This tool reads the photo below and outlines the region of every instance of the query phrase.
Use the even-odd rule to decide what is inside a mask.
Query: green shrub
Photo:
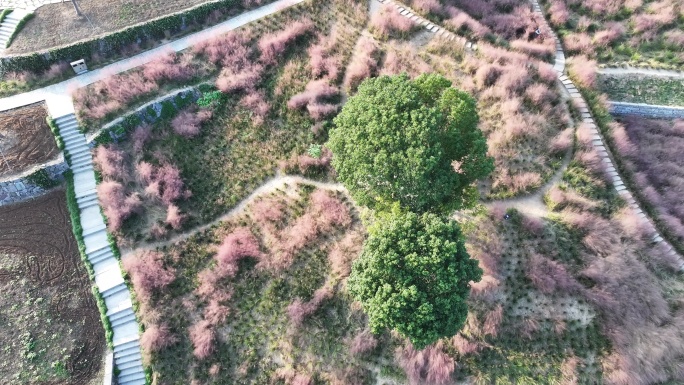
[[[21,19],[10,36],[6,43],[6,47],[4,48],[8,48],[11,44],[16,35],[18,34],[26,23],[34,17],[34,13],[29,13]],[[4,14],[3,17],[5,16]]]
[[[6,17],[8,15],[13,12],[13,9],[2,9],[4,10],[0,11],[0,23],[2,23]]]
[[[45,169],[40,169],[25,177],[29,182],[46,190],[53,187],[57,185],[57,183],[55,180],[51,179],[48,173]]]

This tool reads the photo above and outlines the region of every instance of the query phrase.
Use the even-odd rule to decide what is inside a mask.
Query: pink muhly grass
[[[252,120],[253,124],[257,125],[261,125],[264,121],[268,114],[270,109],[270,106],[263,91],[253,91],[246,94],[240,101],[240,105],[248,109],[252,112]]]
[[[447,4],[444,9],[449,17],[444,23],[452,27],[456,30],[466,29],[471,32],[477,37],[481,38],[490,32],[489,28],[473,18],[469,14]]]
[[[151,163],[144,161],[140,161],[136,166],[137,179],[144,184],[148,184],[152,181],[154,176],[155,168]]]
[[[315,102],[307,104],[307,110],[311,116],[315,121],[320,121],[333,115],[337,113],[340,107],[338,104],[324,103]]]
[[[134,255],[122,260],[123,268],[129,275],[134,287],[138,300],[145,303],[149,303],[153,293],[167,286],[175,280],[175,269],[171,267],[165,267],[162,254],[155,251],[146,250],[138,252]]]
[[[438,0],[413,0],[412,5],[418,12],[425,15],[430,14],[439,16],[443,14],[444,10],[443,10],[442,6]]]
[[[270,65],[275,64],[285,51],[288,45],[296,40],[296,39],[312,30],[314,26],[310,20],[306,19],[306,20],[295,21],[281,31],[266,35],[260,38],[258,45],[261,55],[261,61],[265,64]]]
[[[666,42],[674,47],[684,47],[684,31],[678,30],[670,30],[672,31],[668,31],[664,34]]]
[[[224,68],[220,74],[216,81],[216,87],[224,93],[229,93],[247,90],[254,88],[259,82],[261,80],[264,69],[262,65],[258,64],[251,64],[240,69],[236,69]]]
[[[183,215],[178,207],[178,206],[171,204],[167,207],[167,215],[165,221],[168,224],[174,229],[179,230],[182,224],[186,217],[186,215]]]
[[[489,87],[495,84],[501,75],[503,71],[503,67],[493,64],[485,64],[480,66],[475,74],[476,84],[482,89]]]
[[[535,57],[543,59],[550,57],[554,54],[555,50],[554,46],[547,44],[540,44],[536,42],[519,39],[511,42],[511,47],[518,51],[523,52]]]
[[[187,110],[181,112],[172,120],[171,125],[175,133],[188,138],[194,137],[200,133],[202,123],[210,119],[212,115],[211,110],[205,110],[203,109],[198,112],[194,112]]]
[[[200,320],[189,328],[189,336],[194,348],[193,353],[196,358],[201,359],[206,359],[214,352],[215,348],[214,344],[216,337],[216,332],[210,322],[206,320]]]
[[[196,73],[187,60],[182,60],[180,56],[173,52],[170,52],[162,55],[149,62],[142,67],[143,74],[145,78],[158,84],[161,80],[182,81],[192,78]]]
[[[325,79],[310,81],[305,88],[304,92],[294,95],[287,103],[289,109],[295,109],[302,108],[313,102],[320,101],[325,101],[338,96],[340,91],[337,87],[329,84],[329,80]]]
[[[346,277],[350,274],[352,261],[360,254],[363,243],[363,234],[356,231],[348,231],[342,240],[334,244],[328,256],[331,266],[331,274],[341,277]]]
[[[540,292],[549,295],[555,292],[564,293],[576,293],[581,291],[582,287],[566,269],[562,264],[537,254],[533,254],[528,261],[525,273],[527,277]]]
[[[355,90],[362,81],[376,73],[378,65],[377,57],[378,50],[378,46],[372,39],[362,36],[357,44],[357,48],[346,70],[344,85],[349,90]]]
[[[409,32],[414,27],[414,23],[407,18],[399,14],[398,10],[388,4],[383,4],[378,12],[371,17],[370,25],[371,29],[377,33],[382,39],[386,39],[392,36],[397,32],[401,34]]]
[[[568,53],[583,54],[587,54],[592,52],[592,39],[588,34],[584,33],[571,33],[563,37],[563,41],[566,49]]]
[[[549,86],[544,84],[539,83],[535,83],[528,87],[525,91],[525,96],[537,106],[542,106],[550,103],[556,100],[556,95],[550,91]]]
[[[557,0],[552,2],[549,8],[550,16],[550,20],[553,25],[557,26],[561,26],[565,24],[569,19],[569,12],[564,2],[559,0]]]
[[[612,137],[615,145],[621,155],[627,157],[633,156],[636,151],[636,147],[630,140],[625,128],[622,124],[616,122],[612,122],[609,124],[610,130],[610,134]]]
[[[620,38],[625,34],[625,27],[618,23],[610,23],[607,29],[599,31],[594,34],[593,39],[594,44],[600,47],[606,47],[608,46]]]
[[[306,317],[316,312],[323,301],[332,297],[333,293],[330,286],[327,285],[316,290],[310,300],[306,302],[299,298],[296,298],[287,308],[287,312],[291,322],[296,327],[301,326]]]
[[[376,348],[378,344],[378,341],[370,331],[365,329],[356,335],[352,340],[350,344],[349,349],[350,353],[354,356],[359,356],[370,352]]]
[[[128,178],[127,161],[125,152],[120,149],[115,145],[103,145],[95,148],[95,154],[93,159],[99,170],[104,177],[109,177],[118,180],[127,180]]]
[[[550,85],[554,85],[558,78],[558,75],[551,65],[544,63],[539,63],[537,67],[537,72],[539,79],[546,83]]]
[[[420,351],[414,349],[410,342],[402,348],[397,348],[395,356],[397,362],[404,370],[409,380],[410,384],[426,384],[443,385],[451,382],[451,376],[455,368],[455,362],[453,358],[443,352],[443,343],[440,341]]]
[[[195,290],[195,294],[204,300],[207,301],[215,300],[219,302],[224,302],[230,300],[232,296],[232,292],[222,289],[223,287],[220,282],[226,275],[226,271],[219,271],[219,269],[208,268],[201,271],[197,276],[199,284]]]
[[[316,158],[313,157],[308,154],[304,154],[297,157],[297,163],[299,170],[303,173],[307,172],[313,168],[323,168],[329,166],[332,159],[332,153],[328,148],[323,147],[322,152],[320,157]]]
[[[184,188],[184,183],[181,177],[180,172],[176,166],[167,163],[158,168],[157,168],[154,181],[159,183],[161,192],[160,196],[162,201],[165,205],[170,205],[172,202],[181,198],[189,198],[190,192]]]
[[[226,306],[221,304],[218,299],[211,299],[208,304],[205,308],[203,314],[204,320],[208,321],[212,326],[216,326],[224,323],[230,313],[230,308]]]
[[[464,356],[478,351],[481,347],[475,342],[473,342],[468,339],[464,337],[459,333],[452,338],[452,343],[454,347],[458,351],[459,355]]]
[[[331,196],[327,191],[319,189],[310,194],[310,198],[312,202],[313,210],[318,213],[323,228],[328,228],[334,226],[349,226],[351,223],[351,217],[348,207],[340,200]]]
[[[55,63],[53,63],[43,75],[44,78],[50,80],[63,76],[67,71],[71,70],[71,66],[67,62],[62,61]]]
[[[268,198],[264,199],[261,199],[250,205],[249,210],[252,214],[252,218],[263,228],[265,225],[280,222],[284,218],[285,212],[285,205],[281,202],[272,198]]]
[[[97,191],[99,200],[103,207],[104,214],[107,218],[108,226],[111,231],[118,231],[121,227],[125,219],[129,218],[133,213],[137,213],[142,207],[142,203],[140,199],[136,194],[130,195],[126,195],[125,188],[121,183],[109,180],[105,180],[97,186]]]
[[[155,324],[147,326],[140,338],[140,345],[142,349],[143,361],[149,364],[151,360],[152,353],[158,352],[178,342],[178,337],[172,334],[168,326],[164,324],[159,325]]]
[[[572,128],[567,128],[561,132],[550,141],[549,149],[552,154],[564,154],[572,146],[573,142],[573,132]]]
[[[530,81],[530,74],[526,68],[517,66],[513,67],[509,66],[504,70],[502,74],[497,81],[497,85],[504,87],[508,91],[512,93],[517,93],[523,91],[528,85]]]
[[[251,49],[248,46],[249,39],[247,38],[246,34],[241,32],[232,31],[226,34],[214,37],[210,39],[197,44],[192,49],[194,53],[204,55],[208,61],[216,65],[236,71],[247,66],[250,62]]]
[[[219,364],[215,363],[210,368],[208,372],[210,376],[215,377],[220,373],[221,367]]]
[[[597,61],[588,59],[586,56],[575,56],[569,59],[570,68],[571,72],[582,86],[591,88],[595,86],[596,81]]]
[[[495,308],[487,313],[483,326],[482,331],[485,335],[490,335],[494,337],[498,336],[498,330],[501,323],[503,319],[503,306],[499,303]]]
[[[147,124],[143,124],[137,127],[136,127],[132,134],[131,133],[131,138],[133,142],[133,146],[134,152],[138,153],[142,151],[145,145],[151,137],[151,126]]]
[[[231,271],[231,276],[234,276],[237,271],[237,265],[240,260],[246,257],[260,258],[262,255],[258,241],[249,228],[245,227],[238,227],[225,237],[215,257],[219,270]]]

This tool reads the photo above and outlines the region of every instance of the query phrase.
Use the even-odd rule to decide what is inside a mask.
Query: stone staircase
[[[18,24],[29,12],[25,10],[21,9],[16,9],[9,13],[5,18],[0,25],[0,52],[4,50],[6,47],[7,42],[15,30]]]
[[[672,261],[679,271],[684,271],[684,259],[660,234],[651,220],[643,211],[631,193],[625,185],[614,163],[614,158],[609,149],[606,145],[585,100],[573,83],[565,74],[565,57],[562,47],[558,38],[546,21],[538,0],[531,0],[534,12],[540,14],[544,29],[554,37],[556,44],[556,57],[554,68],[563,87],[568,93],[580,110],[582,122],[589,126],[592,137],[592,143],[602,161],[605,170],[616,190],[627,203],[641,221],[653,244],[658,246],[665,257]]]
[[[139,326],[134,313],[130,293],[121,273],[121,267],[110,246],[96,191],[96,183],[90,150],[84,135],[80,133],[75,115],[71,113],[54,119],[65,144],[65,155],[73,173],[75,193],[80,213],[87,258],[93,266],[95,277],[95,283],[107,306],[107,314],[113,330],[114,363],[120,371],[117,379],[119,385],[145,385],[145,375],[139,343]]]

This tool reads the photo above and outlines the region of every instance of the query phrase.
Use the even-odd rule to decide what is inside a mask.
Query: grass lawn
[[[599,74],[597,81],[597,86],[600,91],[608,96],[609,100],[616,101],[662,105],[679,106],[684,106],[684,79],[678,78],[651,77],[643,75],[626,75],[612,76],[605,74]]]

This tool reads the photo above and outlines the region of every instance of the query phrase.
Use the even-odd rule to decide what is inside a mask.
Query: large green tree
[[[354,263],[347,287],[352,296],[361,303],[368,316],[371,329],[376,333],[386,327],[394,329],[409,339],[417,349],[421,349],[443,337],[452,337],[463,327],[468,312],[466,301],[470,290],[469,281],[480,281],[482,274],[477,261],[469,257],[465,248],[463,238],[458,224],[452,220],[445,221],[430,212],[420,215],[413,213],[394,212],[380,214],[369,230],[369,235],[361,255]]]
[[[413,211],[422,212],[435,209],[454,208],[472,201],[472,195],[464,192],[474,181],[488,175],[493,169],[493,159],[487,156],[487,143],[482,133],[477,127],[478,119],[475,100],[466,93],[451,87],[451,82],[439,75],[433,74],[422,75],[413,80],[404,74],[395,76],[383,76],[367,80],[361,84],[356,95],[350,98],[334,121],[327,146],[333,151],[333,164],[340,180],[358,203],[374,208],[396,202]]]

